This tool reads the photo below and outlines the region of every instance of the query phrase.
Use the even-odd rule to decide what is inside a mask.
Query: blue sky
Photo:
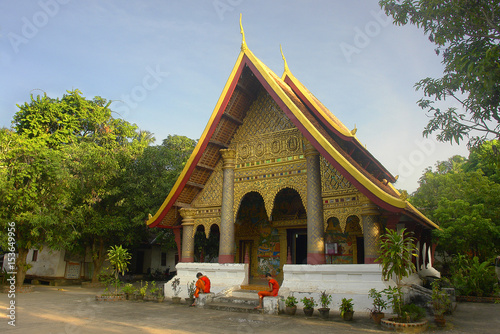
[[[435,142],[433,138],[423,139],[421,133],[429,118],[415,103],[422,95],[412,87],[420,78],[440,76],[443,68],[433,46],[422,32],[414,27],[395,27],[379,8],[377,1],[327,0],[304,1],[282,0],[269,1],[251,0],[164,1],[154,0],[135,1],[101,0],[37,0],[33,1],[1,1],[0,9],[0,126],[10,127],[12,118],[19,108],[15,106],[29,100],[30,94],[46,93],[51,97],[60,97],[68,90],[79,88],[87,98],[98,96],[115,101],[110,105],[122,118],[154,133],[158,143],[171,133],[198,139],[204,129],[239,53],[241,41],[238,15],[242,13],[247,45],[258,58],[280,76],[284,70],[280,50],[281,43],[291,72],[349,128],[358,127],[357,136],[373,155],[395,175],[400,175],[396,188],[414,191],[424,169],[455,154],[467,155],[466,147]]]

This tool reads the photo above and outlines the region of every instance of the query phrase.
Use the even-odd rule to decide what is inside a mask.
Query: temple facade
[[[377,242],[385,228],[394,229],[402,227],[413,232],[420,245],[430,245],[431,230],[438,227],[418,211],[391,185],[397,180],[361,143],[356,136],[356,129],[350,130],[345,126],[293,76],[286,63],[283,75],[278,76],[263,64],[248,48],[243,37],[240,54],[215,108],[198,143],[176,183],[160,209],[148,222],[149,227],[172,228],[176,232],[181,263],[194,263],[195,233],[202,230],[206,236],[219,239],[218,264],[247,264],[248,281],[262,277],[267,271],[283,282],[284,265],[340,265],[373,264],[377,254]]]

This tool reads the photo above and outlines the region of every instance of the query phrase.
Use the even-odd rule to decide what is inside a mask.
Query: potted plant
[[[142,280],[141,282],[141,287],[139,288],[139,292],[140,300],[143,300],[143,302],[147,293],[149,283],[146,281],[144,286]]]
[[[295,315],[297,307],[298,306],[296,306],[298,302],[296,298],[292,294],[288,296],[285,301],[285,313],[289,315]]]
[[[441,289],[439,285],[439,281],[434,281],[432,284],[432,292],[431,296],[432,300],[432,306],[434,314],[434,318],[435,322],[438,327],[445,327],[446,323],[446,319],[444,318],[444,314],[448,309],[451,303],[450,299],[447,293]]]
[[[317,304],[315,302],[313,297],[303,297],[301,300],[304,306],[303,311],[306,316],[312,316],[313,312],[314,312],[314,308]]]
[[[400,287],[390,287],[382,291],[386,294],[393,311],[396,315],[396,318],[385,319],[381,319],[382,326],[392,329],[399,330],[404,330],[408,326],[407,323],[412,323],[412,327],[417,331],[419,327],[426,328],[428,323],[425,319],[426,313],[424,309],[414,304],[404,304],[403,293]]]
[[[151,296],[152,299],[157,301],[158,302],[163,302],[164,298],[164,296],[163,292],[161,288],[157,286],[155,281],[152,281],[150,290]]]
[[[354,312],[353,307],[352,298],[346,299],[348,298],[342,298],[341,304],[339,310],[340,310],[340,314],[343,320],[348,321],[352,321]]]
[[[174,295],[172,298],[172,302],[175,304],[180,304],[181,299],[182,298],[178,296],[181,290],[180,283],[180,279],[178,278],[176,278],[172,280],[171,285]]]
[[[187,287],[188,297],[184,299],[188,305],[192,305],[194,303],[195,297],[194,299],[194,295],[196,288],[195,282],[194,280],[191,282],[187,283]]]
[[[118,288],[123,284],[119,277],[120,272],[123,276],[127,270],[127,268],[131,255],[126,248],[125,250],[121,245],[119,246],[111,246],[107,253],[109,261],[111,265],[112,272],[112,275],[99,275],[100,281],[106,285],[105,293],[99,296],[95,296],[97,300],[121,300],[126,299],[124,295],[118,293]],[[115,288],[113,293],[109,292],[109,287],[111,286]]]
[[[383,279],[387,280],[394,278],[397,287],[389,287],[383,291],[386,295],[393,308],[393,312],[397,314],[397,318],[383,319],[381,321],[382,326],[397,330],[401,330],[407,327],[407,323],[412,322],[412,327],[416,329],[419,327],[426,328],[428,323],[425,319],[420,321],[425,314],[425,310],[413,304],[404,305],[404,301],[401,282],[403,278],[409,276],[415,271],[415,267],[412,261],[413,257],[417,255],[417,249],[415,245],[415,239],[407,233],[405,234],[406,229],[402,229],[398,231],[385,228],[386,233],[379,240],[379,244],[378,258],[374,261],[381,262]]]
[[[321,308],[318,309],[318,310],[320,314],[323,319],[328,319],[329,317],[329,312],[330,310],[329,305],[331,304],[332,300],[332,296],[324,291],[322,291],[320,297]]]
[[[369,298],[373,299],[373,301],[372,305],[373,305],[372,309],[370,309],[370,315],[376,324],[380,324],[381,320],[385,315],[383,311],[387,308],[387,302],[383,299],[382,292],[373,288],[369,290],[369,295],[368,293]]]
[[[126,300],[128,300],[132,299],[131,296],[134,296],[135,291],[137,290],[133,285],[132,283],[128,283],[123,286],[122,291],[125,295],[126,296]]]

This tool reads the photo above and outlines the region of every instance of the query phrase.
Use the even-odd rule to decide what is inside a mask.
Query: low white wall
[[[339,264],[337,265],[284,265],[283,269],[284,277],[283,283],[279,293],[280,296],[286,297],[292,293],[299,301],[304,297],[313,297],[319,305],[320,299],[320,294],[323,290],[332,295],[332,302],[329,309],[338,310],[342,298],[353,298],[354,310],[360,312],[367,312],[372,305],[372,300],[368,298],[368,292],[372,287],[380,291],[388,287],[390,282],[383,282],[382,277],[381,265],[377,264],[349,264],[343,265]],[[300,301],[298,307],[304,306]]]
[[[211,282],[211,292],[218,293],[225,290],[234,289],[238,289],[243,284],[248,284],[248,264],[230,264],[208,263],[178,263],[176,266],[177,274],[174,278],[165,284],[164,287],[165,297],[173,297],[173,291],[171,285],[173,279],[179,278],[181,290],[179,297],[185,298],[188,297],[187,292],[187,283],[197,280],[196,275],[199,271],[200,272],[207,276]]]

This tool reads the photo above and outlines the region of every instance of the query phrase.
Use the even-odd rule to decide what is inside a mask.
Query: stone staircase
[[[242,288],[231,292],[225,296],[215,297],[211,303],[207,303],[205,307],[211,309],[229,311],[233,312],[252,313],[259,313],[262,311],[253,309],[259,305],[258,291],[263,289],[255,290],[251,290],[246,288]]]

